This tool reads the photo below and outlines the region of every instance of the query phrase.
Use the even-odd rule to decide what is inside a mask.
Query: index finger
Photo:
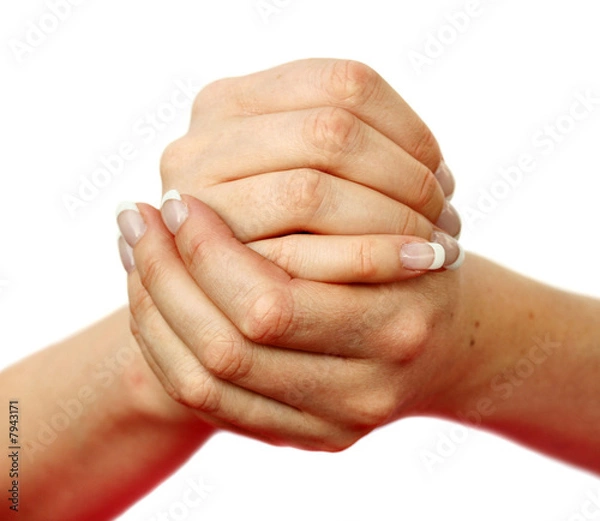
[[[257,115],[330,106],[343,108],[386,136],[427,167],[438,176],[446,194],[450,195],[453,188],[449,186],[448,172],[441,172],[445,167],[439,145],[428,127],[397,92],[373,69],[362,63],[350,60],[322,59],[308,59],[288,63],[277,67],[245,76],[217,81],[200,92],[195,105],[196,109],[204,111],[204,102],[217,91],[227,96],[219,96],[218,110],[230,116]],[[222,97],[227,97],[231,102],[224,105]]]

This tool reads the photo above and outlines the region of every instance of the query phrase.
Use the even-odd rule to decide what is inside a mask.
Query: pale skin
[[[81,388],[95,385],[95,397],[49,446],[27,448],[21,460],[22,514],[28,519],[109,519],[148,492],[196,451],[220,427],[270,442],[318,450],[342,450],[378,426],[415,414],[454,418],[477,410],[483,426],[551,455],[600,473],[600,413],[596,405],[600,389],[600,332],[595,319],[600,313],[599,301],[551,289],[469,254],[462,269],[429,274],[404,269],[398,259],[402,243],[429,240],[444,206],[444,191],[433,174],[442,157],[435,140],[413,112],[367,68],[356,64],[309,61],[213,85],[198,98],[189,135],[166,152],[162,170],[165,189],[177,188],[203,200],[183,196],[187,217],[172,235],[158,210],[139,204],[146,230],[133,247],[135,266],[128,266],[131,310],[122,310],[71,339],[35,354],[1,373],[0,390],[4,404],[16,397],[28,406],[20,421],[25,447],[37,440],[41,420],[51,423],[62,402],[81,396]],[[105,387],[93,381],[94,368],[126,347],[136,354],[125,367],[113,366],[114,379]],[[326,140],[305,143],[307,124],[333,133]],[[531,351],[535,337],[548,338],[556,345],[546,354]],[[319,235],[296,235],[297,230],[335,236],[327,245],[338,253],[325,256]],[[534,371],[524,378],[523,356],[534,359]],[[271,132],[273,137],[260,143],[245,139]],[[224,131],[234,118],[244,133]],[[324,91],[316,79],[334,78]],[[388,172],[411,172],[400,181]],[[365,180],[363,166],[377,164]],[[303,190],[290,190],[289,175]],[[313,187],[310,199],[302,196],[305,187]],[[314,84],[302,84],[297,78],[313,78]],[[290,256],[287,241],[297,241]],[[285,88],[275,89],[274,81],[285,82]],[[305,204],[318,197],[319,205]],[[369,282],[361,285],[330,283]]]

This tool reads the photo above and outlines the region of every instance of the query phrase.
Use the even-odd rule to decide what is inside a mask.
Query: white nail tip
[[[131,202],[123,202],[118,205],[116,213],[117,217],[123,212],[129,210],[131,210],[139,213],[139,210],[136,204]]]
[[[445,261],[445,250],[441,244],[434,243],[430,243],[430,245],[434,251],[434,259],[432,264],[428,270],[435,270],[440,269],[443,265]]]
[[[459,255],[456,261],[450,265],[445,267],[448,270],[456,270],[461,267],[464,262],[466,255],[465,251],[462,246],[459,245]]]
[[[181,201],[182,199],[180,194],[178,190],[173,189],[165,193],[162,199],[161,204],[161,208],[167,201],[172,200],[176,200]]]

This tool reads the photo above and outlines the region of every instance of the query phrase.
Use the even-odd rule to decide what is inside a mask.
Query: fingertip
[[[444,248],[439,244],[431,242],[409,242],[404,244],[401,248],[400,256],[402,265],[406,270],[419,271],[432,271],[440,269],[443,265],[445,261],[446,255]]]
[[[434,260],[428,270],[435,270],[439,269],[444,265],[445,259],[445,251],[443,247],[438,244],[432,243],[430,244],[434,251]]]
[[[459,255],[456,261],[450,265],[445,267],[448,270],[453,271],[459,269],[463,264],[466,258],[466,253],[463,247],[459,244]]]
[[[442,159],[439,164],[438,168],[434,174],[444,193],[444,195],[447,200],[451,200],[455,190],[456,184],[455,179],[451,171],[448,167],[444,160]]]
[[[164,194],[161,203],[161,207],[160,211],[162,220],[167,229],[171,232],[172,235],[176,235],[189,216],[189,213],[187,201],[183,201],[181,194],[178,190],[170,190]]]
[[[133,252],[133,248],[124,240],[123,236],[119,236],[118,241],[118,248],[122,264],[127,273],[130,274],[134,271],[135,267],[135,262]]]

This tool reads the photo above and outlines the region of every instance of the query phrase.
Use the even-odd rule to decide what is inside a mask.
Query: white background
[[[484,218],[464,225],[463,245],[507,266],[557,286],[600,296],[598,226],[600,105],[596,103],[585,120],[576,123],[551,153],[532,142],[532,136],[568,113],[576,93],[591,90],[600,96],[600,37],[597,1],[483,0],[468,29],[444,45],[442,54],[418,71],[409,58],[410,50],[423,53],[428,34],[443,31],[447,16],[465,9],[465,0],[392,1],[290,0],[265,23],[256,10],[256,0],[152,1],[83,0],[44,42],[19,60],[8,41],[25,41],[26,31],[50,11],[42,0],[21,0],[4,7],[0,22],[2,182],[0,282],[0,367],[6,365],[98,319],[126,302],[125,277],[117,257],[114,209],[121,200],[143,200],[156,204],[160,198],[158,162],[163,147],[187,130],[188,110],[177,110],[177,117],[146,143],[135,131],[138,120],[157,111],[176,89],[174,79],[193,80],[197,88],[219,77],[243,74],[301,57],[351,57],[372,65],[406,98],[434,131],[459,182],[455,203],[462,214],[476,208],[482,190],[490,190],[499,177],[496,169],[516,164],[521,153],[531,153],[537,166]],[[430,472],[420,459],[425,449],[434,450],[440,435],[450,432],[451,424],[414,418],[380,430],[341,455],[315,454],[271,447],[226,434],[216,436],[181,471],[121,517],[126,521],[151,521],[177,504],[187,487],[186,480],[201,477],[214,489],[204,503],[187,516],[170,515],[164,519],[359,520],[502,519],[568,520],[581,509],[588,491],[600,489],[597,479],[487,434],[471,432],[451,457]],[[63,194],[76,192],[81,176],[90,176],[103,154],[113,154],[126,140],[134,142],[139,156],[72,219],[63,203]]]

